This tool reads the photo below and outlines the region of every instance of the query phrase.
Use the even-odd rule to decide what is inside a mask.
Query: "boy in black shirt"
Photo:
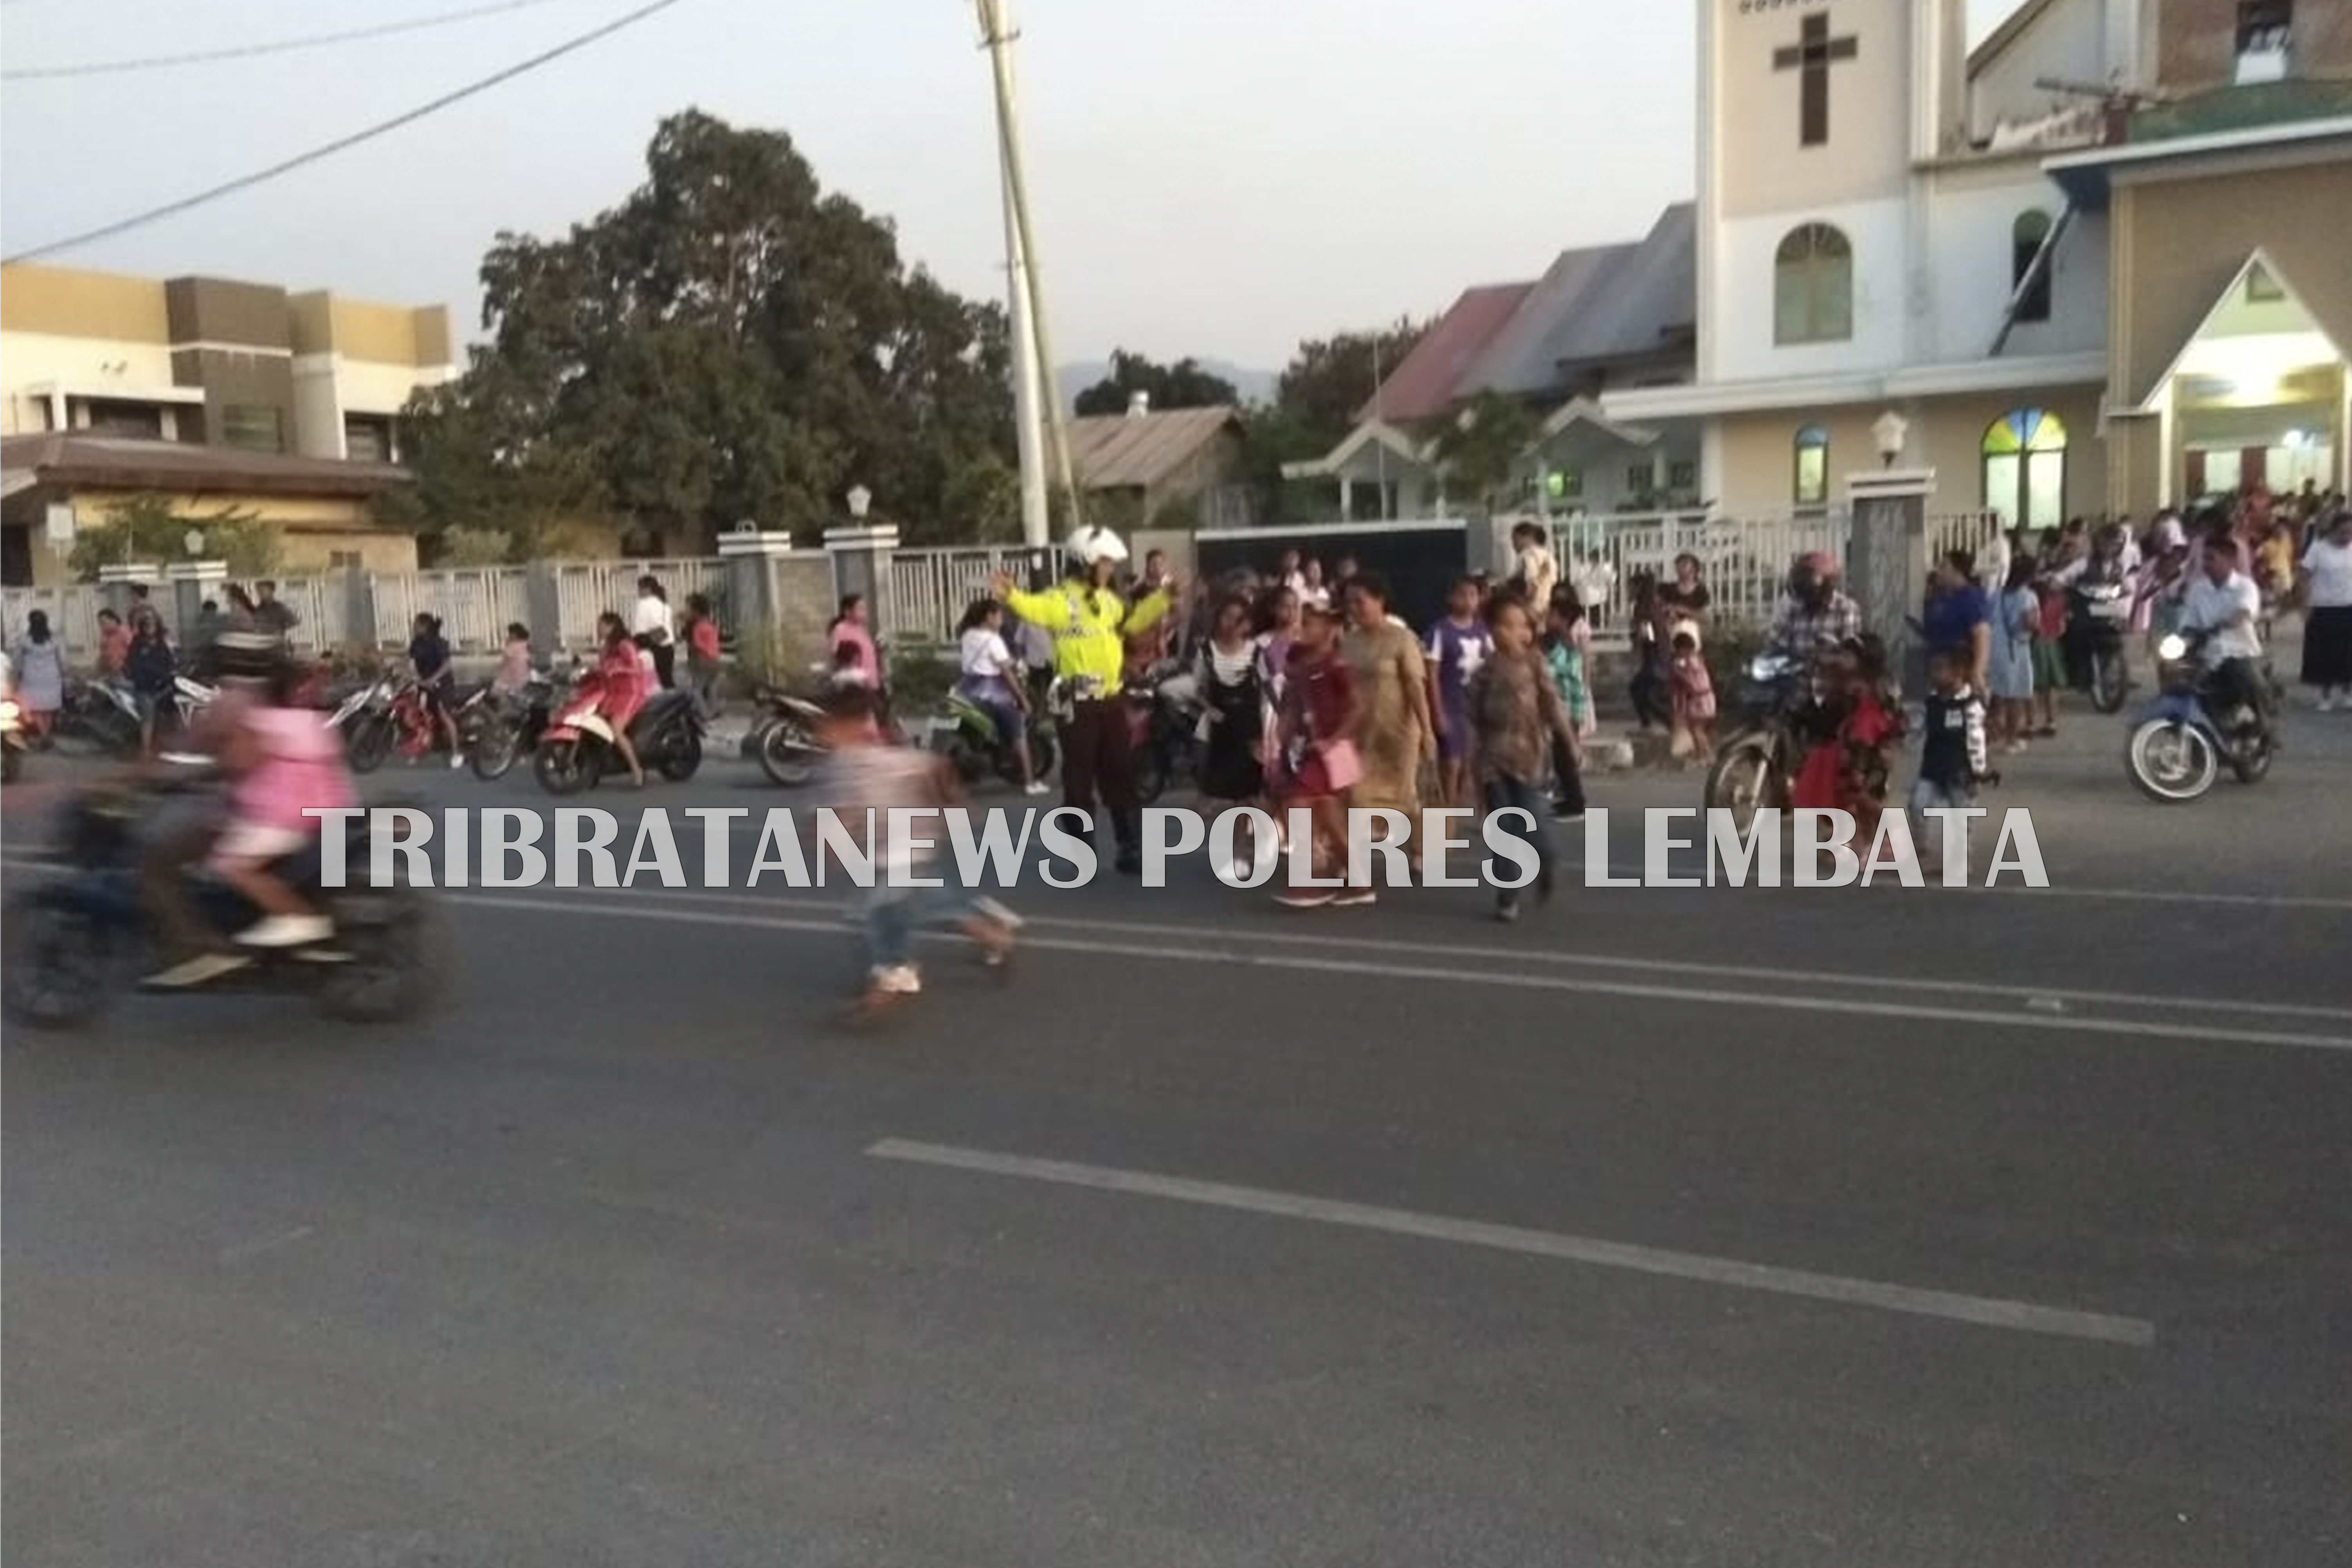
[[[1925,813],[1937,809],[1964,809],[1974,805],[1979,783],[1998,781],[1988,769],[1985,702],[1969,683],[1963,658],[1954,650],[1937,650],[1929,660],[1930,692],[1927,698],[1923,756],[1907,802],[1912,831],[1924,867],[1934,868],[1943,842],[1941,824],[1931,821]]]

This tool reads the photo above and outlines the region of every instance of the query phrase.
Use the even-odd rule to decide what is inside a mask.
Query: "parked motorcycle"
[[[51,725],[48,741],[65,754],[129,757],[139,752],[142,736],[136,696],[126,683],[107,679],[79,682],[66,693],[64,705]]]
[[[2068,591],[2068,614],[2072,624],[2078,626],[2083,675],[2095,710],[2112,714],[2122,709],[2129,688],[2126,640],[2132,605],[2132,592],[2125,583],[2076,583]]]
[[[614,729],[602,711],[604,688],[602,679],[591,673],[556,712],[534,751],[533,773],[546,792],[561,797],[595,787],[604,773],[619,764]],[[690,694],[674,689],[655,691],[628,725],[627,734],[642,766],[676,784],[688,781],[699,768],[705,726]]]
[[[548,726],[557,700],[555,679],[551,672],[536,672],[520,691],[489,694],[460,716],[461,732],[467,732],[467,753],[473,772],[480,779],[492,782],[505,775],[522,756],[534,752]]]
[[[1759,808],[1786,809],[1790,802],[1795,775],[1812,740],[1807,723],[1814,707],[1809,661],[1791,655],[1768,650],[1752,658],[1738,692],[1738,718],[1729,735],[1718,743],[1717,757],[1704,786],[1706,807],[1729,811],[1744,834]]]
[[[2199,656],[2210,634],[2200,632],[2164,637],[2158,647],[2159,694],[2143,712],[2128,737],[2126,763],[2134,783],[2150,798],[2165,804],[2185,804],[2199,799],[2210,790],[2225,763],[2241,783],[2253,784],[2267,774],[2276,748],[2266,716],[2238,704],[2221,710],[2211,672]],[[2262,679],[2272,685],[2267,668]]]
[[[771,781],[786,788],[801,788],[810,782],[827,751],[820,740],[822,711],[815,702],[773,688],[761,688],[755,700],[768,710],[752,732],[751,747]]]
[[[384,677],[349,693],[324,721],[325,727],[338,731],[343,737],[346,763],[355,773],[367,773],[381,766],[390,753],[397,732],[390,712],[397,684],[393,679]]]
[[[26,881],[9,900],[5,924],[6,963],[0,983],[0,1007],[13,1024],[62,1030],[95,1021],[140,966],[154,962],[158,942],[140,892],[140,848],[135,825],[155,786],[140,791],[93,789],[68,802],[62,818],[64,837],[53,854],[61,874]],[[333,917],[338,932],[327,949],[251,950],[251,963],[196,990],[305,993],[328,1017],[354,1022],[394,1021],[414,1016],[430,1005],[446,967],[441,926],[432,904],[406,884],[379,889],[365,885],[370,849],[363,822],[354,822],[345,837],[346,887],[321,888],[320,851],[315,845],[281,864],[279,872]],[[198,873],[190,890],[204,920],[223,935],[246,929],[260,912],[224,882]]]

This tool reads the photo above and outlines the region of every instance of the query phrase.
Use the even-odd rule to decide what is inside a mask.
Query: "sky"
[[[1694,192],[1693,5],[1616,0],[1452,0],[1433,8],[1384,0],[1014,0],[1022,115],[1046,308],[1060,361],[1098,357],[1114,346],[1276,369],[1299,340],[1442,310],[1465,286],[1535,276],[1561,247],[1639,237],[1664,205]],[[478,267],[499,229],[553,234],[615,203],[642,178],[644,146],[660,118],[687,106],[791,133],[824,183],[896,221],[902,252],[968,295],[1002,292],[1003,247],[988,70],[967,0],[685,0],[664,14],[436,116],[255,190],[50,260],[157,277],[199,272],[414,303],[447,302],[464,334],[478,331]],[[632,8],[635,0],[549,0],[503,15],[362,44],[166,71],[0,85],[0,249],[12,252],[178,197],[401,111]],[[17,69],[267,41],[471,8],[462,0],[0,0],[0,66]],[[2015,0],[1970,0],[1972,29],[1981,37]]]

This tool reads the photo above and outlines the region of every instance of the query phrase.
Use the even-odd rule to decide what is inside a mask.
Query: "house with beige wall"
[[[161,496],[193,517],[235,511],[281,526],[283,567],[290,573],[349,563],[389,569],[415,565],[415,539],[373,523],[368,503],[404,481],[398,415],[413,395],[456,374],[447,309],[380,304],[206,277],[160,280],[22,263],[0,267],[0,436],[6,437],[5,523],[0,525],[0,578],[10,584],[62,581],[74,533],[134,496]]]
[[[396,416],[415,391],[450,380],[456,373],[448,312],[444,306],[409,307],[349,300],[322,290],[298,294],[269,285],[203,278],[161,280],[16,262],[0,268],[0,435],[78,429],[321,458],[396,462],[400,453]]]

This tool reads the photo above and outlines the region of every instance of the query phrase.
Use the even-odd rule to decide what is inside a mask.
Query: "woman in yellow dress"
[[[1425,662],[1417,636],[1389,614],[1387,585],[1375,576],[1357,575],[1347,585],[1348,626],[1341,647],[1355,679],[1359,726],[1355,740],[1362,772],[1348,803],[1355,809],[1393,809],[1405,813],[1412,826],[1408,854],[1419,859],[1420,769],[1436,756],[1435,731],[1430,714]]]

